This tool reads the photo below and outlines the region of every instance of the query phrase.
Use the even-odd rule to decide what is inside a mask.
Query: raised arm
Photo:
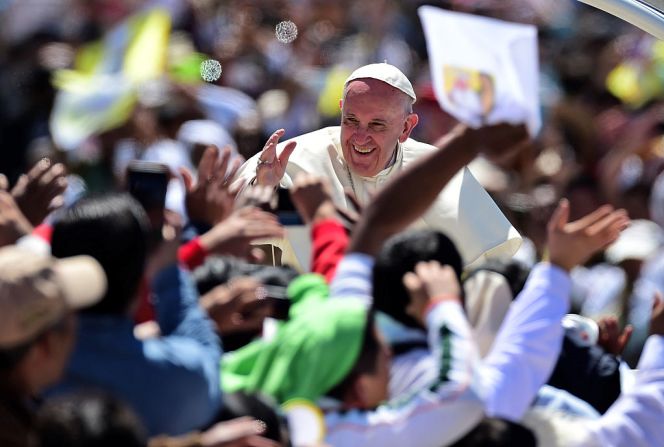
[[[569,203],[563,199],[549,221],[547,247],[551,262],[538,264],[532,271],[524,288],[512,305],[501,327],[491,350],[483,362],[479,374],[482,384],[482,394],[486,404],[487,415],[517,421],[521,419],[541,386],[545,383],[553,370],[560,351],[563,333],[561,322],[569,307],[569,297],[571,285],[568,273],[574,266],[584,263],[595,253],[611,243],[628,224],[629,220],[624,210],[614,211],[611,207],[605,206],[574,222],[568,222]]]
[[[480,152],[492,157],[499,157],[523,145],[528,139],[525,126],[519,126],[500,124],[473,129],[460,125],[453,130],[450,135],[439,143],[439,149],[418,160],[383,188],[370,205],[365,208],[363,215],[355,229],[348,251],[375,255],[386,239],[404,229],[424,213],[433,203],[441,191],[454,175]]]
[[[418,264],[414,273],[410,273],[403,279],[411,295],[411,304],[407,311],[428,328],[428,336],[431,350],[436,359],[437,379],[428,387],[411,396],[403,397],[371,411],[352,411],[340,414],[336,413],[327,416],[328,432],[327,443],[331,445],[379,445],[389,447],[393,446],[414,445],[425,447],[437,447],[450,444],[463,436],[479,422],[483,414],[483,406],[472,385],[474,371],[478,356],[471,329],[464,314],[459,296],[460,290],[454,271],[433,261]]]

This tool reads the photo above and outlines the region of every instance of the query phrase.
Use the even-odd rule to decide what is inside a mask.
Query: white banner
[[[530,134],[534,136],[539,131],[541,124],[538,83],[538,70],[537,31],[535,26],[511,23],[479,16],[447,11],[431,6],[422,6],[418,10],[426,37],[433,87],[440,106],[459,120],[473,127],[504,122],[527,124]]]

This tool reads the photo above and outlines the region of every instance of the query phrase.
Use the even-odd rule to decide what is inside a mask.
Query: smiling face
[[[373,79],[356,79],[347,85],[342,106],[341,131],[341,142],[343,155],[351,170],[358,175],[369,177],[375,176],[387,166],[392,158],[398,142],[405,142],[418,120],[417,115],[410,112],[411,99],[403,92],[381,81]]]

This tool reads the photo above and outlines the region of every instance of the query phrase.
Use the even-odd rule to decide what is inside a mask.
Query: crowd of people
[[[573,2],[449,0],[435,6],[538,26],[539,56],[543,130],[534,137],[521,122],[468,127],[440,109],[431,85],[426,47],[416,10],[421,1],[58,0],[44,8],[40,1],[0,1],[0,355],[0,446],[57,446],[374,446],[664,446],[664,246],[664,113],[660,41],[604,13]],[[128,168],[138,159],[168,171],[160,207],[129,194]],[[301,222],[294,226],[282,212],[288,197]],[[296,29],[287,36],[275,35],[275,24],[287,20]],[[211,59],[223,68],[213,76],[198,69]]]

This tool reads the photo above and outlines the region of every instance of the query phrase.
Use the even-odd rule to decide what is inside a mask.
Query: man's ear
[[[412,131],[418,123],[419,119],[418,115],[414,113],[410,113],[405,120],[403,129],[402,133],[399,137],[399,142],[404,143],[409,137]]]
[[[339,99],[339,108],[342,109],[343,105],[343,98]]]

